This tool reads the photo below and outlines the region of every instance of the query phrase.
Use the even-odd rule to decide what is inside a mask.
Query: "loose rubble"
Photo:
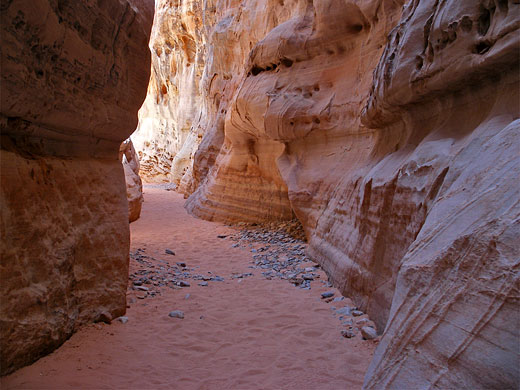
[[[165,287],[173,289],[185,289],[191,287],[190,279],[196,281],[200,281],[199,286],[209,286],[209,282],[221,282],[226,279],[209,271],[201,273],[197,272],[197,267],[188,267],[187,262],[179,261],[174,265],[167,261],[147,255],[145,249],[139,248],[134,253],[130,253],[130,260],[137,263],[139,269],[129,275],[130,281],[129,286],[129,290],[136,292],[136,298],[141,299],[151,298],[161,294],[161,289]],[[169,249],[165,249],[165,254],[174,255],[173,251]]]
[[[261,225],[240,223],[236,234],[218,234],[217,238],[231,241],[231,247],[249,252],[252,256],[250,269],[259,270],[262,277],[267,280],[278,279],[285,280],[302,289],[311,290],[311,284],[319,282],[327,288],[333,287],[328,280],[322,280],[323,272],[318,265],[305,255],[307,246],[302,228],[298,221],[288,221]],[[151,298],[160,295],[161,288],[188,289],[193,285],[189,281],[195,281],[197,286],[207,288],[214,282],[224,282],[225,278],[210,271],[200,272],[197,267],[191,267],[181,259],[173,264],[163,259],[151,257],[144,249],[140,248],[130,254],[130,258],[139,265],[139,269],[130,274],[130,284],[129,289],[134,291],[136,298],[141,299]],[[344,328],[340,334],[346,338],[355,338],[359,333],[364,340],[377,339],[376,327],[366,314],[351,304],[350,300],[342,296],[336,296],[337,290],[330,290],[320,293],[320,299],[324,302],[333,304],[344,303],[341,307],[330,306],[334,316],[338,318]],[[239,283],[248,278],[255,276],[255,272],[234,272],[226,278]],[[184,318],[184,313],[177,310],[169,313],[169,317]],[[166,248],[163,253],[174,256],[175,252],[171,249]],[[183,299],[189,299],[189,292]]]
[[[255,224],[247,225],[243,223],[237,224],[242,230],[226,238],[234,242],[230,247],[250,250],[253,255],[252,269],[260,269],[263,277],[268,280],[277,278],[287,280],[296,286],[306,290],[311,288],[311,281],[320,278],[315,271],[319,268],[319,264],[308,265],[312,260],[305,254],[307,246],[303,229],[298,220],[283,222],[274,222],[263,224]]]

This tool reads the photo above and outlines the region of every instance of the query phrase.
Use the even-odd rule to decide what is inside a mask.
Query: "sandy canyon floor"
[[[307,282],[311,289],[304,289],[278,277],[268,278],[278,272],[265,263],[262,251],[277,246],[241,240],[239,229],[193,218],[184,211],[182,196],[159,186],[146,186],[142,217],[130,226],[132,238],[128,296],[127,323],[116,320],[110,324],[98,323],[84,327],[53,353],[1,380],[1,389],[299,389],[360,389],[377,342],[362,340],[359,332],[352,338],[341,337],[346,321],[366,322],[366,315],[339,319],[338,311],[352,303],[347,299],[341,300],[336,290],[327,286],[327,277],[319,268],[312,271],[313,279]],[[321,292],[335,291],[336,301],[322,299]],[[168,316],[175,310],[184,312],[184,319]],[[288,247],[303,251],[305,246],[294,242]],[[314,264],[306,262],[295,266],[310,267]],[[283,249],[278,248],[278,253],[283,261]]]

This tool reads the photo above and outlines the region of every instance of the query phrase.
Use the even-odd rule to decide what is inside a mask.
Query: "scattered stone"
[[[340,315],[351,316],[352,314],[351,308],[347,306],[344,307],[336,310],[336,313]]]
[[[303,280],[307,280],[311,281],[314,280],[314,275],[310,274],[303,274],[302,276]]]
[[[217,235],[217,238],[223,239],[229,236],[227,235]]]
[[[373,327],[365,326],[361,328],[361,333],[364,339],[369,340],[375,339],[377,337],[377,333],[375,329]]]
[[[178,281],[177,284],[178,286],[183,287],[190,287],[190,283],[182,280],[180,281]]]
[[[169,249],[166,249],[165,252],[167,254],[175,256],[175,252]]]
[[[352,315],[356,317],[358,316],[362,316],[364,313],[362,311],[358,310],[353,310],[352,313]]]
[[[198,283],[199,286],[208,286],[208,283],[205,281]]]
[[[342,336],[346,338],[351,338],[355,337],[355,335],[354,331],[350,330],[342,330],[341,333]]]
[[[189,293],[185,295],[184,299],[186,300],[190,298],[190,294]]]
[[[138,294],[135,296],[139,299],[145,299],[148,295],[148,293],[146,292],[142,292]]]
[[[121,322],[123,324],[127,323],[129,319],[129,318],[125,316],[120,316],[122,317],[118,317],[117,320]]]
[[[333,297],[335,293],[328,291],[330,292],[325,292],[321,294],[322,299],[329,298]]]
[[[333,302],[339,302],[343,300],[345,298],[342,296],[340,297],[335,297],[333,300]]]
[[[311,272],[315,271],[315,268],[313,267],[307,267],[303,270],[306,272]]]
[[[187,267],[186,263],[184,262],[177,262],[176,264],[180,267],[184,268]]]
[[[141,291],[149,291],[149,288],[145,286],[135,286],[135,289]]]
[[[183,312],[179,310],[174,310],[176,311],[172,311],[169,313],[169,317],[175,318],[184,319],[184,312]]]

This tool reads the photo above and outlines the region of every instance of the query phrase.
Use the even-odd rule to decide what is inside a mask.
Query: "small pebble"
[[[345,299],[344,298],[343,296],[340,297],[335,297],[333,300],[333,302],[339,302]]]
[[[360,316],[364,314],[362,311],[358,310],[353,310],[352,313],[353,316]]]
[[[190,298],[190,294],[189,293],[185,295],[184,299],[186,299],[186,300]]]
[[[187,266],[185,262],[177,262],[176,264],[180,267],[184,268],[185,267]]]
[[[208,283],[205,281],[198,283],[199,286],[208,286]]]
[[[183,287],[190,287],[190,283],[185,281],[182,281],[182,280],[178,282],[178,286]]]
[[[175,252],[171,251],[173,250],[167,249],[165,251],[166,255],[167,254],[175,256]]]
[[[342,336],[346,338],[351,338],[355,337],[355,333],[351,330],[342,330],[341,333]]]
[[[377,337],[377,333],[375,329],[371,327],[367,326],[361,328],[361,333],[364,339],[369,340],[371,340]]]
[[[349,316],[353,313],[351,313],[351,309],[347,306],[344,307],[339,309],[338,308],[336,312],[341,315],[344,315]]]
[[[172,311],[169,313],[169,317],[183,319],[184,317],[184,312],[183,312],[179,310],[174,310],[176,311]]]
[[[136,291],[137,290],[144,291],[149,291],[149,288],[144,286],[135,286]]]
[[[330,292],[325,292],[321,294],[322,299],[329,298],[333,297],[334,296],[334,292],[332,292],[328,291]]]
[[[124,324],[128,322],[129,319],[127,318],[129,317],[123,316],[119,317],[118,316],[117,320]]]

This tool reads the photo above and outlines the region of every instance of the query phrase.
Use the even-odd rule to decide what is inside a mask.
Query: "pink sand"
[[[277,389],[317,389],[321,390],[360,389],[375,346],[373,342],[341,337],[342,325],[332,314],[331,305],[320,299],[320,294],[331,289],[324,287],[320,280],[313,281],[311,290],[300,289],[283,280],[265,280],[258,269],[250,269],[252,254],[247,250],[231,247],[232,241],[216,237],[220,234],[234,234],[236,230],[226,226],[193,218],[184,211],[182,195],[156,188],[146,188],[142,217],[131,225],[132,240],[131,251],[144,247],[148,255],[171,262],[184,261],[190,267],[199,266],[197,273],[211,271],[225,278],[225,282],[210,282],[208,287],[197,286],[197,281],[190,280],[191,287],[175,290],[162,286],[160,296],[135,301],[127,310],[128,321],[125,325],[116,320],[110,324],[94,324],[84,327],[55,352],[1,380],[1,389]],[[229,278],[234,273],[254,272],[254,276],[242,280]],[[173,310],[184,310],[185,319],[169,318],[168,313]],[[174,249],[176,256],[164,255],[165,248]],[[131,272],[135,272],[137,264],[131,261]],[[129,290],[128,298],[133,298],[137,292]],[[321,280],[326,280],[325,274],[320,270]]]

